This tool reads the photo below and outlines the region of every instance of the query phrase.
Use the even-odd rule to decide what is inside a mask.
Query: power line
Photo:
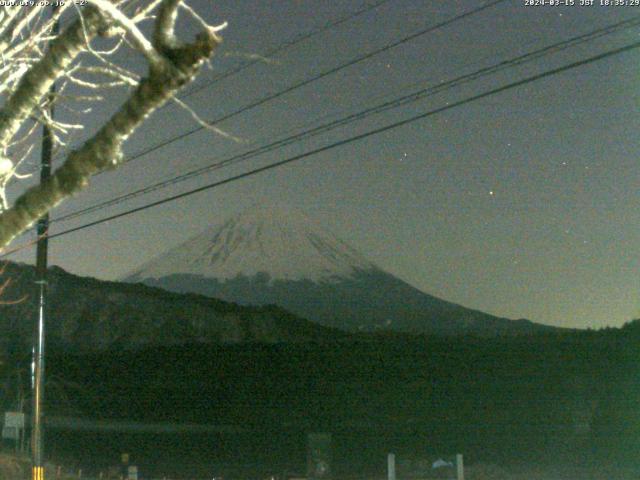
[[[299,35],[262,54],[262,56],[267,58],[286,50],[291,47],[297,44],[335,27],[354,19],[361,15],[373,10],[390,1],[391,0],[381,0],[366,7],[364,7],[350,14],[344,16],[332,22],[330,22],[321,27],[304,34]],[[261,62],[261,59],[256,59],[240,65],[228,71],[219,74],[215,76],[209,81],[192,89],[179,97],[185,98],[201,91],[222,80],[235,75],[249,67]]]
[[[546,55],[558,52],[621,30],[640,25],[640,15],[629,19],[550,45],[498,63],[438,84],[432,87],[422,89],[353,114],[281,139],[271,143],[174,177],[94,205],[70,213],[57,218],[55,222],[65,221],[74,218],[106,208],[154,191],[159,190],[211,171],[237,163],[316,135],[327,132],[336,128],[365,118],[371,115],[376,114],[411,103],[486,76],[536,60]]]
[[[328,70],[308,79],[297,83],[283,90],[267,96],[220,118],[210,121],[208,125],[214,125],[261,105],[309,84],[339,71],[343,69],[361,62],[401,45],[421,36],[445,27],[466,18],[481,12],[509,0],[493,0],[481,6],[463,13],[434,25],[430,26],[370,52],[355,58],[348,62]],[[123,163],[127,163],[142,156],[206,128],[201,126],[184,133],[146,149],[126,159]],[[105,172],[98,172],[94,177],[99,175]]]
[[[445,27],[509,0],[494,0],[484,5],[473,9],[404,37],[396,41],[362,55],[307,79],[303,80],[275,93],[270,94],[230,113],[209,121],[208,125],[214,125],[220,123],[278,98],[335,73],[369,59],[384,52],[411,41],[419,37]],[[207,127],[199,126],[170,138],[138,152],[126,159],[123,163],[127,163],[200,131]]]
[[[433,110],[428,111],[397,122],[350,137],[268,165],[264,166],[185,192],[82,225],[59,232],[48,237],[52,239],[135,213],[204,191],[208,190],[301,160],[305,158],[379,134],[426,118],[488,97],[527,84],[616,55],[636,49],[640,47],[640,41],[621,47],[581,60],[559,67],[504,85]]]
[[[262,58],[267,58],[282,52],[304,41],[354,19],[375,9],[392,0],[380,0],[370,5],[367,5],[353,12],[343,16],[331,22],[328,22],[323,25],[308,32],[297,35],[262,54],[257,58],[241,64],[227,71],[221,73],[204,83],[178,95],[178,99],[184,99],[205,89],[220,81],[233,76],[250,67],[263,61]],[[157,110],[161,110],[173,104],[171,103],[166,103]]]

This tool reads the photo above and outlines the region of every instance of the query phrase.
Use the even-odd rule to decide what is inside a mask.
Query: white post
[[[388,457],[388,480],[396,480],[395,458],[395,454],[389,452]]]
[[[464,480],[464,472],[463,455],[461,454],[457,454],[456,457],[457,478],[457,480]]]

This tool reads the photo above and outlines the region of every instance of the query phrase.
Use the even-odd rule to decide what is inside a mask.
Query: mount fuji
[[[197,293],[244,305],[278,305],[298,315],[323,325],[350,331],[367,331],[386,330],[400,332],[446,335],[469,334],[488,336],[532,333],[552,329],[526,320],[513,320],[497,317],[443,300],[425,293],[378,267],[355,249],[315,223],[299,211],[289,207],[268,205],[252,208],[213,227],[153,259],[125,278],[126,282],[138,282],[180,293]]]

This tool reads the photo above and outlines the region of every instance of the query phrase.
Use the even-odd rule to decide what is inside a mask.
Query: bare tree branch
[[[48,93],[51,86],[65,71],[77,56],[84,50],[85,40],[85,33],[90,36],[95,36],[104,24],[103,15],[95,8],[89,8],[84,21],[84,27],[80,20],[75,22],[53,41],[46,55],[27,72],[21,79],[16,90],[7,100],[0,112],[0,150],[6,149],[12,138],[17,132],[24,121],[28,118],[44,96]]]
[[[21,297],[17,299],[7,300],[0,300],[0,305],[13,305],[21,303],[25,301],[29,297],[26,294]],[[4,295],[5,291],[11,284],[11,278],[6,278],[0,285],[0,298]],[[6,261],[0,268],[0,276],[4,275],[6,268]]]
[[[154,36],[154,47],[162,57],[161,62],[150,61],[148,76],[141,81],[130,97],[93,137],[77,150],[70,153],[66,161],[48,180],[30,189],[17,199],[14,206],[0,215],[0,248],[4,247],[39,218],[66,198],[85,188],[91,176],[103,170],[117,167],[122,160],[122,144],[151,113],[174,96],[181,87],[193,80],[203,63],[209,58],[220,41],[212,28],[199,34],[192,44],[180,44],[172,33],[179,0],[164,0],[161,6]],[[58,60],[52,61],[48,53],[38,66],[50,79],[59,76],[69,65],[71,58],[78,54],[84,42],[82,28],[76,24],[73,37],[67,32],[63,35],[66,40],[57,42],[59,51],[53,55]],[[33,109],[38,102],[23,100],[21,106],[10,109],[12,121],[0,116],[0,141],[10,138],[9,134],[28,108]],[[41,91],[43,85],[51,83],[41,80],[37,88],[31,79],[22,89],[41,97],[46,91]],[[101,20],[93,14],[92,20],[85,19],[88,28],[92,28],[91,33],[96,34]]]

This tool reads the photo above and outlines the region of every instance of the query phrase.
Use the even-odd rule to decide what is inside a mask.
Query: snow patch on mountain
[[[130,275],[128,279],[158,279],[171,275],[187,274],[217,279],[223,281],[243,276],[251,278],[259,274],[267,274],[270,280],[308,280],[316,282],[329,282],[351,277],[355,272],[377,269],[375,265],[367,260],[356,250],[329,232],[323,229],[295,208],[278,205],[267,205],[251,208],[219,225],[214,226],[184,243],[155,258]]]

